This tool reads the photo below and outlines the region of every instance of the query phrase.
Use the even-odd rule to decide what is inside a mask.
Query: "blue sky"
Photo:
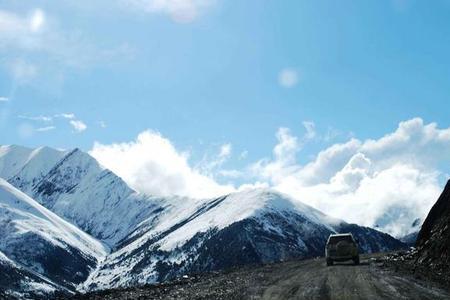
[[[445,136],[449,127],[450,57],[450,1],[438,0],[431,2],[407,0],[377,1],[267,1],[197,0],[115,0],[90,2],[70,1],[0,1],[0,100],[0,144],[22,144],[33,147],[44,145],[66,149],[76,147],[90,151],[96,142],[105,145],[132,142],[143,132],[157,133],[174,147],[177,154],[187,158],[188,167],[221,185],[230,184],[235,188],[244,183],[267,182],[271,185],[281,185],[277,179],[247,174],[258,165],[270,169],[270,163],[277,161],[276,147],[292,138],[296,139],[284,159],[290,160],[289,169],[293,172],[318,159],[318,153],[356,138],[362,143],[368,139],[379,139],[400,129],[399,123],[419,117],[423,125],[413,122],[423,135],[422,145],[431,141],[425,126],[437,122],[437,135]],[[448,162],[445,157],[432,163],[408,157],[408,163],[419,161],[416,170],[439,173],[431,185],[435,193],[441,187],[448,172]],[[439,149],[447,149],[447,140],[439,139]],[[224,171],[236,171],[233,176],[219,176]],[[383,154],[390,157],[394,148]],[[336,171],[344,167],[351,155]]]
[[[432,4],[416,1],[218,1],[201,10],[200,15],[190,23],[177,23],[163,13],[143,13],[111,4],[57,4],[45,1],[2,1],[2,8],[21,17],[26,17],[36,9],[43,10],[47,19],[52,19],[61,35],[78,35],[81,51],[92,48],[88,62],[72,66],[44,51],[19,51],[15,46],[2,49],[3,61],[17,59],[36,66],[38,70],[32,83],[18,84],[6,67],[0,73],[0,92],[12,100],[1,105],[11,111],[8,120],[3,122],[3,128],[14,129],[22,120],[16,120],[15,115],[46,115],[54,113],[74,113],[90,127],[81,134],[70,134],[70,128],[60,128],[25,140],[20,138],[15,130],[5,130],[2,139],[5,143],[90,148],[94,140],[109,142],[128,140],[146,128],[154,129],[169,137],[181,148],[195,146],[199,139],[207,143],[233,142],[234,147],[249,150],[249,155],[264,156],[274,143],[274,133],[278,127],[285,126],[301,135],[303,120],[314,121],[318,129],[325,131],[330,127],[346,133],[352,132],[360,138],[378,137],[393,129],[400,121],[418,116],[446,127],[449,123],[448,93],[450,84],[449,58],[450,48],[450,3],[436,0]],[[297,85],[287,89],[278,85],[277,74],[284,68],[296,69],[300,77]],[[101,51],[117,51],[111,58],[96,58]],[[129,47],[128,54],[118,53],[118,47]],[[98,121],[105,121],[107,128],[96,126]]]

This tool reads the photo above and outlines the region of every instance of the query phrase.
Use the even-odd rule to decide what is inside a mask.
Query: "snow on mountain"
[[[10,259],[31,271],[42,275],[50,279],[57,284],[71,288],[85,280],[91,271],[106,254],[106,248],[98,241],[68,222],[63,220],[55,214],[42,206],[25,194],[15,188],[4,180],[0,178],[0,250]]]
[[[162,250],[168,251],[181,246],[193,237],[197,233],[209,228],[213,228],[220,230],[232,224],[251,217],[260,221],[262,225],[269,230],[278,231],[280,229],[275,227],[264,217],[269,213],[280,213],[294,211],[306,218],[310,220],[312,224],[324,224],[327,218],[324,214],[300,202],[294,202],[282,195],[266,189],[255,189],[233,194],[217,199],[203,212],[199,213],[197,217],[193,219],[184,226],[166,236],[159,242]],[[160,230],[160,226],[156,226],[154,230]]]
[[[214,199],[192,199],[180,197],[158,198],[138,193],[130,188],[122,179],[100,165],[94,158],[78,149],[66,152],[41,147],[39,151],[15,146],[3,146],[0,152],[0,176],[22,190],[45,207],[109,246],[111,251],[79,288],[86,290],[117,287],[168,280],[187,273],[217,270],[253,263],[269,263],[294,258],[305,258],[323,255],[324,246],[330,233],[341,232],[352,232],[360,241],[361,249],[366,252],[384,251],[404,247],[402,243],[387,235],[374,230],[331,218],[317,210],[287,196],[269,189],[246,190]],[[47,229],[34,234],[47,243],[40,243],[42,252],[49,247],[61,247],[59,233]],[[39,262],[32,265],[31,261],[40,261],[27,251],[20,249],[28,258],[33,270],[42,271],[39,267]],[[89,260],[77,264],[84,270],[90,270],[96,264]],[[17,211],[11,210],[15,219],[23,219],[23,208]],[[71,277],[71,282],[77,284],[81,281]],[[72,245],[64,239],[63,246]],[[30,226],[16,227],[30,230]],[[5,251],[8,256],[17,262],[15,258]],[[0,244],[5,240],[0,235]],[[28,241],[21,241],[22,245],[26,245]],[[87,273],[82,271],[83,279]],[[83,247],[76,245],[77,250]]]
[[[39,274],[31,272],[18,265],[7,257],[0,250],[0,299],[18,298],[21,299],[36,299],[43,298],[53,293],[58,290],[62,290],[65,291],[65,289],[51,282],[50,280]]]
[[[123,180],[110,171],[102,167],[94,158],[78,149],[66,152],[54,150],[50,151],[46,148],[40,150],[38,154],[33,155],[34,151],[29,152],[25,164],[13,175],[7,178],[9,182],[26,193],[44,206],[65,219],[75,224],[88,233],[112,247],[119,241],[127,236],[137,224],[151,215],[159,208],[157,199],[140,194],[129,188]],[[23,159],[24,154],[20,153],[19,157]]]
[[[44,175],[60,160],[67,154],[67,151],[60,151],[47,147],[43,147],[32,149],[15,145],[10,145],[6,146],[0,146],[0,178],[9,179],[15,175],[20,174],[20,180],[23,186],[24,187],[31,186],[33,180],[37,181]]]
[[[207,201],[190,202],[186,200],[179,203],[181,199],[171,199],[176,202],[168,204],[151,227],[143,226],[133,238],[123,244],[119,250],[111,254],[85,283],[85,289],[100,289],[164,281],[187,273],[217,270],[252,263],[264,263],[280,261],[293,258],[305,258],[323,255],[323,250],[329,234],[337,232],[341,229],[352,232],[362,239],[362,249],[368,252],[375,252],[380,250],[400,248],[404,245],[388,235],[369,228],[364,228],[331,218],[316,210],[285,195],[266,189],[257,189],[237,193]],[[183,207],[188,204],[190,208]]]
[[[4,178],[8,178],[14,175],[19,172],[19,171],[24,165],[28,157],[33,150],[25,147],[13,145],[7,145],[5,146],[0,146],[0,176]]]

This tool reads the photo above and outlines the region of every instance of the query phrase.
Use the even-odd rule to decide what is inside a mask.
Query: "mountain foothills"
[[[0,293],[23,298],[34,298],[54,293],[72,293],[166,281],[191,273],[218,270],[246,264],[257,264],[322,256],[327,237],[332,233],[352,232],[358,240],[362,251],[370,253],[404,248],[405,244],[382,232],[332,218],[317,210],[287,196],[269,189],[251,189],[212,199],[192,199],[181,197],[156,197],[139,193],[131,189],[124,181],[81,150],[61,151],[45,147],[34,149],[17,146],[0,146],[0,198]]]

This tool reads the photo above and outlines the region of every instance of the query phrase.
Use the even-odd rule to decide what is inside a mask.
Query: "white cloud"
[[[98,123],[101,128],[106,128],[107,126],[105,122],[103,121],[99,121]]]
[[[41,127],[36,129],[37,132],[44,132],[52,130],[56,128],[55,126],[48,126],[44,127]]]
[[[81,132],[87,129],[87,126],[83,121],[79,120],[70,120],[70,123],[74,129],[78,132]]]
[[[228,170],[224,169],[226,170],[221,170],[217,173],[220,173],[218,174],[224,177],[233,178],[235,178],[233,179],[241,177],[245,174],[241,171],[232,169],[233,170]]]
[[[170,141],[157,133],[149,131],[142,132],[134,142],[106,145],[96,143],[90,153],[102,163],[120,176],[135,189],[141,192],[157,195],[180,195],[198,198],[215,196],[238,190],[261,186],[272,187],[335,217],[370,227],[378,226],[382,230],[398,236],[409,233],[413,221],[418,218],[424,218],[440,193],[442,186],[441,178],[446,174],[442,168],[450,162],[450,129],[439,129],[435,123],[425,124],[422,119],[416,118],[399,124],[395,131],[380,138],[363,141],[353,138],[346,142],[333,145],[318,153],[314,159],[305,165],[300,165],[296,159],[305,142],[311,139],[314,126],[306,125],[311,129],[301,138],[294,136],[288,128],[280,128],[276,134],[277,141],[271,158],[264,158],[242,169],[225,169],[222,163],[231,156],[232,148],[231,144],[223,144],[214,156],[203,159],[199,166],[192,167],[189,163],[189,155],[176,149]],[[247,182],[239,186],[218,184],[214,176]]]
[[[231,154],[232,148],[231,144],[228,143],[221,146],[219,156],[221,158],[228,158]]]
[[[437,198],[440,191],[439,177],[441,173],[439,167],[450,162],[450,129],[438,129],[436,123],[424,124],[423,120],[416,118],[399,124],[396,131],[377,140],[360,141],[354,138],[343,144],[336,144],[320,152],[314,160],[304,166],[300,166],[293,158],[299,146],[285,147],[296,143],[286,143],[286,141],[295,141],[295,137],[289,135],[280,139],[274,150],[279,149],[286,149],[282,155],[275,155],[273,159],[257,164],[253,174],[263,180],[267,180],[273,187],[315,207],[330,215],[363,225],[372,226],[378,225],[383,230],[395,235],[407,234],[411,228],[411,223],[417,218],[423,218]]]
[[[2,65],[10,72],[12,77],[20,84],[35,84],[36,87],[47,89],[60,84],[64,81],[64,72],[68,69],[81,69],[102,64],[110,64],[117,61],[133,57],[135,51],[127,44],[121,45],[107,49],[99,49],[78,30],[70,31],[62,28],[57,19],[49,16],[40,7],[32,10],[27,14],[19,14],[13,11],[4,10],[0,9],[0,55],[2,55]],[[43,84],[50,81],[52,84]]]
[[[197,169],[190,166],[188,160],[188,154],[177,150],[169,140],[163,137],[158,133],[150,131],[144,131],[138,135],[137,140],[127,143],[123,143],[104,145],[97,142],[89,153],[101,163],[123,178],[130,186],[139,191],[155,195],[181,195],[199,198],[216,196],[228,193],[235,189],[231,186],[218,184],[214,179],[207,175],[203,174]],[[223,153],[228,151],[220,151]]]
[[[239,160],[242,160],[247,158],[248,154],[248,150],[245,150],[241,152],[239,156]]]
[[[299,77],[297,71],[291,68],[285,68],[280,71],[278,75],[278,81],[281,86],[287,88],[291,88],[298,84]]]
[[[202,159],[194,168],[200,172],[200,173],[205,174],[213,178],[214,174],[221,168],[226,161],[230,158],[232,150],[232,145],[228,143],[221,145],[217,154],[211,155],[205,154]]]
[[[250,172],[265,180],[269,180],[270,184],[275,184],[280,180],[284,178],[290,174],[295,173],[301,170],[300,166],[296,164],[296,158],[297,154],[302,148],[305,143],[315,137],[315,126],[313,122],[303,122],[304,126],[306,130],[306,134],[300,139],[294,136],[288,128],[279,128],[276,135],[278,142],[273,150],[273,158],[271,159],[265,158],[258,161],[250,166]]]
[[[305,139],[312,139],[316,137],[315,123],[311,121],[304,121],[302,123],[307,132],[305,136]]]
[[[8,97],[0,96],[0,102],[9,102],[10,99]]]
[[[323,139],[325,142],[329,142],[335,139],[341,135],[342,135],[342,132],[339,130],[335,128],[331,127],[330,126],[327,130],[326,134],[324,135]]]
[[[48,131],[57,128],[52,124],[57,123],[58,120],[66,122],[77,132],[81,132],[87,130],[87,125],[82,121],[78,119],[74,113],[58,113],[60,114],[55,114],[51,116],[45,115],[32,116],[22,115],[18,115],[18,118],[30,121],[37,122],[43,122],[48,124],[52,126],[47,126],[36,129],[35,131]]]
[[[68,119],[75,119],[75,114],[71,113],[62,113],[60,114],[56,114],[55,117],[58,117]]]
[[[45,13],[40,9],[34,9],[26,16],[22,16],[11,11],[1,10],[0,8],[0,37],[1,41],[0,46],[0,50],[14,50],[17,52],[36,50],[43,51],[41,50],[51,51],[51,45],[46,44],[51,41],[48,37],[49,32],[45,31],[46,19]],[[21,55],[18,52],[17,55]]]
[[[18,128],[17,126],[17,130],[18,136],[22,139],[27,139],[31,138],[34,134],[36,132],[46,132],[52,130],[53,130],[57,127],[53,126],[48,126],[36,128],[31,124],[26,122],[19,124]]]
[[[188,23],[192,22],[196,19],[209,7],[216,1],[214,0],[121,0],[125,5],[132,8],[136,10],[143,11],[148,13],[168,15],[173,21],[180,23]]]
[[[18,118],[33,121],[39,121],[46,122],[50,122],[54,119],[50,116],[46,116],[42,115],[36,116],[31,116],[19,115]]]

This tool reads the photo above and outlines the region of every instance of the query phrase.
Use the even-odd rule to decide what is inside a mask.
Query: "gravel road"
[[[327,268],[323,258],[300,261],[293,261],[268,265],[260,267],[245,267],[230,272],[192,276],[169,283],[130,289],[112,290],[75,297],[75,299],[397,299],[450,299],[450,291],[441,289],[431,282],[417,279],[411,276],[394,272],[388,268],[382,267],[376,256],[362,256],[361,264],[357,267],[351,263],[339,263]]]
[[[389,270],[382,269],[377,265],[376,260],[369,257],[365,257],[359,266],[355,266],[351,263],[346,263],[336,264],[330,267],[326,267],[323,260],[310,260],[285,268],[281,275],[267,286],[262,295],[262,299],[450,299],[450,294],[446,291],[437,288],[426,282],[420,282],[413,278],[408,278],[402,277]]]

